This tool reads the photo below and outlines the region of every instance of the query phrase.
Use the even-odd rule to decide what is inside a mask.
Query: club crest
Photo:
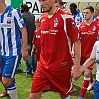
[[[57,27],[58,25],[58,21],[57,17],[54,21],[54,27]]]

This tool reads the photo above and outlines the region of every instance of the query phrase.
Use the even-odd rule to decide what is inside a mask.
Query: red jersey
[[[64,10],[58,9],[54,15],[49,17],[48,13],[46,13],[42,14],[41,19],[40,17],[40,22],[41,38],[40,37],[41,44],[41,48],[40,59],[40,63],[41,63],[43,68],[51,70],[61,70],[61,71],[66,68],[73,66],[73,63],[71,53],[71,47],[72,43],[79,39],[79,35],[78,30],[76,26],[74,21],[73,20],[71,15],[67,14]]]
[[[98,39],[99,25],[96,21],[93,21],[92,23],[88,25],[84,22],[80,23],[79,28],[79,30],[81,38],[81,55],[88,58],[88,56],[89,58],[94,44]]]
[[[97,16],[96,19],[97,22],[99,22],[99,16]]]
[[[32,42],[36,47],[36,60],[39,61],[40,57],[41,48],[40,41],[40,30],[35,30],[34,33],[34,37]]]

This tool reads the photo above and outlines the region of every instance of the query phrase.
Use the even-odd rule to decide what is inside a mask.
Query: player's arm
[[[22,56],[25,61],[28,57],[27,44],[27,31],[25,26],[26,26],[23,19],[21,14],[19,10],[14,10],[13,15],[15,17],[13,17],[17,28],[21,31],[22,37]]]
[[[73,73],[71,73],[75,80],[77,80],[81,75],[80,68],[80,64],[81,50],[81,46],[79,34],[78,29],[75,22],[71,19],[69,19],[71,18],[67,19],[67,28],[68,34],[71,39],[71,40],[74,45],[73,44],[74,48],[75,58],[74,70],[71,72]]]
[[[74,51],[75,55],[75,59],[74,70],[72,71],[72,75],[76,81],[81,75],[80,67],[80,63],[81,51],[81,45],[80,40],[76,40],[74,43],[74,49],[75,53]]]
[[[22,56],[25,61],[28,57],[27,44],[27,32],[26,27],[21,28],[20,30],[22,34]]]
[[[76,40],[74,43],[74,47],[75,59],[75,63],[74,67],[75,69],[79,69],[80,67],[79,68],[80,64],[81,51],[81,45],[80,40]]]
[[[93,63],[95,62],[96,58],[96,54],[97,48],[99,41],[96,41],[94,45],[89,59],[86,60],[86,61],[82,66],[80,70],[81,70],[82,73],[88,66],[89,66]]]
[[[80,71],[82,72],[89,66],[94,62],[95,62],[95,57],[94,59],[90,58],[88,59],[87,59],[85,63],[81,66]]]

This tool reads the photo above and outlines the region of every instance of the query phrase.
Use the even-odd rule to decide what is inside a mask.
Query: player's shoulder
[[[96,47],[98,45],[99,47],[99,41],[96,41],[95,44]]]
[[[40,17],[40,18],[44,17],[48,17],[48,13],[46,12],[44,13],[42,13]]]
[[[93,25],[95,25],[99,26],[99,21],[98,23],[95,19],[95,21],[93,21]]]
[[[60,14],[71,15],[70,12],[63,9],[58,9],[58,10]]]
[[[58,14],[58,16],[62,16],[60,17],[68,19],[73,19],[73,16],[70,14],[71,13],[62,9],[59,9]]]
[[[6,9],[7,13],[12,13],[18,10],[12,7],[13,6],[8,6]]]
[[[84,22],[80,22],[79,24],[80,26],[85,25],[87,24],[83,21]]]

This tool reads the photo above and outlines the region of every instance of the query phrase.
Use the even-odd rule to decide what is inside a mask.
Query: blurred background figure
[[[35,24],[35,16],[31,13],[29,11],[29,6],[28,8],[27,4],[21,4],[20,9],[23,17],[24,23],[25,21],[28,36],[28,51],[29,57],[26,61],[26,70],[23,71],[27,73],[27,74],[31,74],[33,70],[34,73],[36,69],[36,67],[35,53],[35,51],[32,55],[31,57],[32,44],[32,40],[35,29],[36,29]]]
[[[71,14],[72,14],[73,18],[76,23],[77,26],[80,22],[83,22],[84,17],[83,13],[78,10],[77,9],[77,5],[75,3],[71,3],[69,6]]]
[[[95,9],[94,14],[95,17],[99,16],[99,9]]]
[[[94,14],[94,15],[96,19],[95,19],[98,23],[99,21],[99,9],[95,9]]]
[[[36,58],[37,64],[38,64],[40,57],[41,47],[40,42],[40,38],[41,34],[40,36],[39,22],[39,18],[38,17],[35,21],[36,30],[35,30],[32,43],[33,43],[33,45],[32,49],[31,54],[33,54],[36,48]]]
[[[94,8],[92,6],[88,6],[84,8],[84,22],[81,22],[78,28],[79,30],[80,35],[81,39],[81,60],[80,64],[83,65],[84,62],[89,58],[93,47],[95,43],[98,39],[98,35],[99,27],[97,22],[95,21],[93,21]],[[94,81],[92,76],[92,72],[94,64],[94,63],[90,65],[84,72],[84,79],[82,83],[81,91],[80,92],[79,99],[84,99],[87,89],[89,92],[92,88]]]
[[[55,3],[56,7],[63,9],[64,7],[64,2],[61,0],[55,0]]]

